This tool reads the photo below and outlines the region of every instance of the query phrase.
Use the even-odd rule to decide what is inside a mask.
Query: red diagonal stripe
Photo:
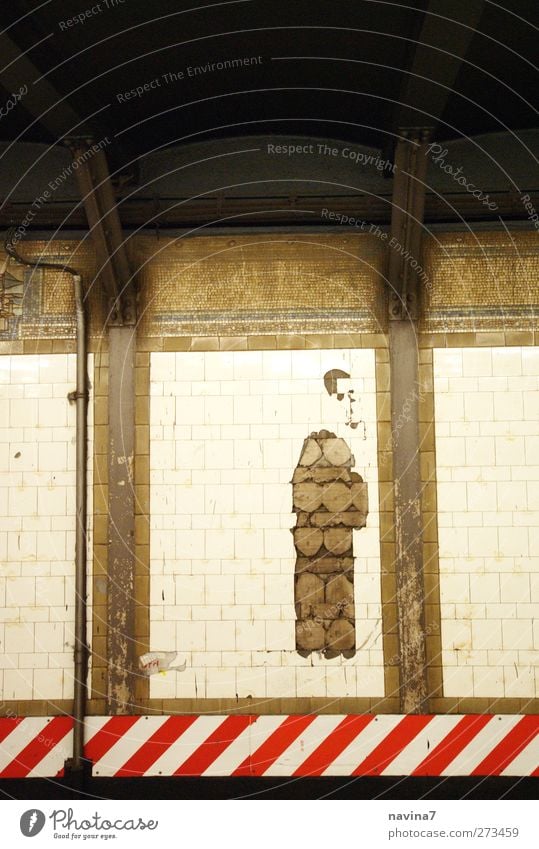
[[[19,717],[13,718],[4,718],[0,719],[0,743],[18,726],[23,719],[23,717]]]
[[[201,775],[244,730],[253,721],[254,717],[247,715],[233,715],[226,718],[218,727],[175,772],[174,775]]]
[[[21,751],[0,773],[0,777],[19,778],[26,777],[35,767],[60,741],[73,728],[73,718],[66,716],[59,716],[52,719],[41,728],[39,734],[24,747]]]
[[[197,716],[171,716],[161,725],[147,741],[141,744],[141,748],[131,756],[125,764],[115,773],[115,777],[134,776],[142,776],[155,762],[196,720]]]
[[[121,737],[128,732],[135,723],[139,721],[140,716],[116,716],[110,718],[101,729],[96,732],[86,743],[84,749],[84,757],[94,764],[99,762],[104,756]]]
[[[315,719],[316,715],[309,715],[301,716],[293,715],[287,717],[265,741],[233,772],[231,776],[261,776]]]
[[[385,738],[358,766],[351,775],[373,776],[381,774],[387,767],[432,719],[432,715],[406,715],[398,724]]]
[[[372,715],[347,715],[335,729],[312,753],[303,764],[299,766],[293,774],[295,776],[320,776],[328,767],[361,732],[374,718]]]
[[[475,776],[484,775],[499,775],[508,765],[535,737],[539,732],[539,716],[525,715],[470,774]]]
[[[439,776],[448,765],[453,761],[492,718],[492,715],[465,715],[454,728],[426,757],[414,770],[410,775],[414,776]]]

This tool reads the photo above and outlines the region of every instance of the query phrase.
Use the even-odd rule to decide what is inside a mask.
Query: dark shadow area
[[[398,800],[445,799],[537,799],[539,795],[539,780],[535,778],[481,777],[427,778],[394,777],[364,778],[242,778],[171,778],[155,778],[89,779],[78,788],[68,785],[67,781],[39,779],[0,780],[0,799],[64,800],[73,799],[261,799],[382,799]]]

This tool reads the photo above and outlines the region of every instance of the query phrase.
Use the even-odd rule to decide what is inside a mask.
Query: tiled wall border
[[[357,348],[374,348],[377,390],[377,418],[382,588],[382,629],[385,661],[384,670],[385,696],[372,698],[287,698],[265,699],[260,712],[266,714],[313,712],[399,713],[399,671],[394,566],[395,558],[393,520],[392,467],[389,383],[389,355],[386,336],[382,334],[307,334],[299,336],[203,337],[143,338],[138,340],[135,383],[137,396],[136,413],[136,455],[135,472],[137,512],[135,533],[137,548],[136,599],[137,605],[135,641],[137,654],[148,650],[149,632],[149,360],[152,351],[287,350]],[[252,699],[149,699],[148,680],[141,677],[138,681],[136,713],[259,713]]]

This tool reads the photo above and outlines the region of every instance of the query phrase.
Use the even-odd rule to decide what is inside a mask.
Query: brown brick
[[[135,576],[135,598],[137,605],[148,605],[149,601],[150,581],[149,576]]]
[[[141,368],[148,369],[150,364],[150,353],[145,351],[143,352],[137,350],[135,354],[135,368]]]
[[[441,630],[440,619],[440,607],[438,603],[432,604],[427,603],[425,606],[425,629],[427,634],[435,636],[439,635]]]
[[[93,630],[94,636],[105,636],[107,632],[107,607],[104,605],[96,605],[92,607],[93,621]]]
[[[135,481],[139,484],[149,483],[149,454],[141,454],[136,456],[135,457]]]
[[[215,336],[195,336],[191,338],[191,342],[190,351],[219,351],[219,337]]]
[[[533,331],[505,331],[505,345],[510,346],[525,346],[534,345],[534,338]]]
[[[191,350],[192,337],[188,336],[183,337],[166,337],[162,340],[163,346],[163,350],[167,352],[183,352]],[[218,350],[217,346],[214,350]]]
[[[423,512],[423,539],[424,543],[437,543],[438,538],[437,533],[437,512]]]
[[[106,699],[93,698],[87,702],[87,714],[93,716],[104,716],[106,713]]]
[[[425,598],[428,603],[434,604],[439,599],[439,578],[437,574],[433,573],[424,573],[424,586]]]
[[[276,335],[256,335],[247,337],[248,350],[274,350],[277,346]]]
[[[98,699],[103,696],[107,696],[108,684],[108,667],[98,668],[92,670],[92,699]]]
[[[448,698],[433,698],[429,700],[429,712],[436,714],[456,714],[460,713],[459,702],[458,698]]]
[[[418,337],[418,345],[420,349],[447,347],[447,334],[443,333],[421,333]]]
[[[52,342],[52,349],[53,353],[76,353],[76,343],[75,339],[71,340],[53,339]]]
[[[380,510],[383,511],[394,512],[394,496],[393,481],[381,481],[379,484]]]
[[[5,354],[9,355],[14,354],[20,354],[24,353],[24,346],[22,341],[6,341],[0,340],[0,354]]]
[[[95,576],[93,583],[93,594],[92,603],[97,606],[105,606],[107,603],[107,580],[105,576]]]
[[[379,467],[379,479],[382,481],[393,481],[393,453],[385,450],[378,453]]]
[[[487,698],[461,698],[459,701],[459,712],[464,714],[473,713],[490,713],[491,700]]]
[[[436,470],[435,452],[429,451],[421,451],[420,456],[420,460],[421,480],[424,482],[431,481],[435,482]]]
[[[160,336],[137,336],[137,350],[140,352],[149,351],[154,351],[171,350],[175,352],[176,348],[165,348],[168,339],[164,339]]]
[[[430,666],[427,671],[428,690],[429,698],[441,698],[443,695],[442,667]]]
[[[135,425],[135,454],[149,454],[149,425]]]
[[[384,391],[382,392],[377,392],[376,396],[377,410],[377,417],[378,421],[391,421],[391,414],[390,393]]]
[[[308,334],[305,340],[307,349],[333,349],[335,346],[334,334]]]
[[[438,547],[436,543],[423,543],[423,550],[424,572],[429,573],[437,576],[439,572],[438,553]]]
[[[149,637],[149,606],[138,603],[135,608],[135,634],[138,638]]]
[[[108,516],[108,486],[101,483],[96,483],[93,488],[93,501],[94,515],[104,515]]]
[[[428,663],[434,666],[441,665],[441,638],[437,635],[428,635],[425,640]]]
[[[421,500],[422,510],[426,513],[436,513],[437,509],[436,487],[432,486],[426,486],[423,490],[421,494]]]
[[[94,401],[94,425],[108,425],[108,399],[104,396],[95,396]]]
[[[400,655],[398,635],[396,634],[385,634],[383,640],[384,665],[393,666],[400,666]]]
[[[150,536],[149,517],[145,515],[135,515],[135,541],[136,545],[149,544]]]
[[[383,349],[387,349],[388,345],[388,340],[387,335],[380,333],[374,333],[370,334],[357,334],[361,342],[357,347]]]
[[[135,551],[135,574],[142,576],[149,574],[149,551],[150,549],[148,544],[144,545],[138,544]]]
[[[419,421],[419,430],[420,446],[422,451],[435,451],[435,432],[433,423],[429,422]]]
[[[382,542],[380,547],[382,568],[384,572],[391,576],[394,572],[395,566],[395,548],[393,543]]]
[[[93,533],[94,545],[98,544],[107,545],[108,541],[108,515],[96,515],[93,519]]]
[[[434,421],[434,396],[430,392],[423,395],[418,404],[418,409],[419,421],[426,422],[430,422]]]
[[[393,430],[390,421],[379,421],[377,426],[378,448],[379,452],[386,451],[392,451],[393,447]]]
[[[418,361],[420,366],[428,366],[432,367],[428,370],[432,371],[433,355],[432,348],[428,348],[420,347],[418,351]],[[420,340],[422,338],[420,335]]]
[[[297,335],[289,334],[291,335],[280,334],[276,336],[276,345],[278,350],[305,349],[305,337],[301,335]]]
[[[94,376],[93,380],[95,396],[108,396],[109,375],[108,366],[100,365],[102,366],[94,368]]]
[[[384,676],[385,690],[387,695],[390,699],[398,697],[400,688],[400,671],[398,666],[391,667],[387,666],[384,671]],[[400,714],[400,704],[395,712]]]
[[[108,458],[107,454],[94,454],[94,486],[99,486],[100,484],[108,482]]]
[[[383,631],[385,635],[393,635],[397,633],[398,625],[398,613],[396,603],[392,602],[387,602],[382,605]],[[385,575],[381,580],[385,581]]]
[[[108,427],[104,425],[96,425],[94,428],[94,454],[108,454],[108,440],[109,436],[108,431]]]
[[[135,392],[136,396],[141,396],[144,398],[148,397],[150,377],[150,368],[139,368],[138,366],[135,370]]]
[[[390,367],[389,363],[377,363],[376,368],[376,388],[378,392],[390,392]]]
[[[505,333],[502,331],[485,331],[476,333],[476,346],[485,346],[489,347],[504,346],[505,342]]]
[[[97,668],[107,666],[107,640],[106,636],[94,636],[92,639],[92,650],[91,654],[92,658],[92,668]]]
[[[107,574],[108,552],[108,545],[94,545],[93,550],[93,572],[94,576],[102,576]]]
[[[382,603],[396,603],[396,581],[394,575],[385,575],[382,584]]]
[[[492,701],[492,712],[499,714],[519,714],[521,711],[521,701],[517,698],[500,698]]]
[[[395,530],[393,517],[392,513],[384,512],[380,514],[380,539],[384,542],[395,542]]]
[[[335,349],[358,348],[362,348],[362,334],[352,333],[334,333],[334,345]]]
[[[219,350],[226,351],[247,350],[247,336],[219,336]]]

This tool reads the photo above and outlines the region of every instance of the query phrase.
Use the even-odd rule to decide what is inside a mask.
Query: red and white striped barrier
[[[539,776],[539,715],[326,715],[278,716],[124,716],[87,718],[85,755],[93,764],[93,775],[103,777],[173,776],[466,776]],[[70,717],[0,719],[0,778],[41,777],[61,776],[64,762],[71,755],[72,721]]]

